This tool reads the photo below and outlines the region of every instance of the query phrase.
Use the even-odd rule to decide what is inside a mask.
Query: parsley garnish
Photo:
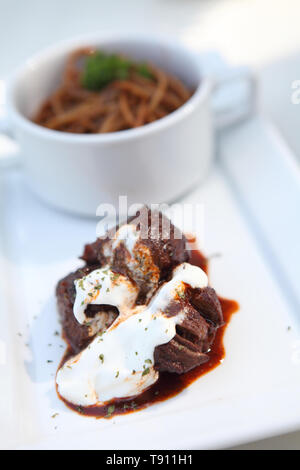
[[[110,277],[113,282],[119,279],[120,275],[119,273],[112,273]]]
[[[107,410],[107,414],[103,417],[106,418],[110,418],[115,410],[115,406],[114,405],[110,405]]]
[[[136,71],[142,76],[149,79],[153,79],[153,76],[147,65],[148,64],[142,63],[136,66]]]
[[[115,80],[126,80],[129,76],[131,69],[136,71],[139,74],[149,79],[153,79],[153,76],[147,65],[143,63],[137,64],[119,55],[113,54],[108,54],[101,51],[97,51],[89,56],[86,60],[81,80],[83,87],[93,91],[101,90],[104,87],[109,83]]]
[[[177,295],[182,299],[185,299],[185,293],[181,291],[177,290],[176,291]]]

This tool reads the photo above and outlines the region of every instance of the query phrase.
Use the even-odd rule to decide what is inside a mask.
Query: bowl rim
[[[195,110],[197,105],[201,104],[208,95],[211,89],[212,84],[209,78],[201,74],[200,59],[197,58],[197,53],[172,36],[159,34],[151,35],[143,33],[95,33],[78,36],[57,42],[33,55],[17,68],[11,75],[8,81],[7,92],[7,103],[9,116],[11,116],[12,120],[31,133],[40,137],[62,142],[76,142],[77,144],[98,143],[111,143],[143,138],[143,137],[160,132],[167,128],[180,122],[188,116]],[[136,128],[102,134],[79,134],[49,129],[33,122],[19,111],[15,102],[14,95],[17,84],[21,77],[28,69],[37,68],[40,61],[45,60],[45,56],[53,56],[59,53],[65,52],[67,53],[76,48],[103,41],[105,43],[116,41],[122,42],[122,40],[133,42],[146,42],[155,46],[163,45],[167,47],[178,48],[190,57],[196,67],[198,68],[200,80],[196,89],[191,97],[179,108],[168,115],[155,121]]]

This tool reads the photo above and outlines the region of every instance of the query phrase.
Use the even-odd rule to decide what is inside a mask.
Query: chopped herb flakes
[[[103,363],[104,361],[104,356],[105,355],[101,354],[99,356],[100,361]]]
[[[134,402],[129,403],[131,404],[124,404],[123,407],[124,410],[129,409],[135,409],[137,406],[138,405]]]
[[[150,373],[150,368],[149,367],[147,368],[143,371],[142,376],[144,376]]]
[[[115,407],[114,405],[110,405],[107,410],[107,414],[103,417],[106,418],[110,418],[114,412],[115,411]]]
[[[111,281],[114,282],[118,280],[120,276],[120,274],[118,273],[112,273],[110,277]]]
[[[185,299],[185,293],[181,291],[177,290],[176,291],[177,295],[182,299]]]

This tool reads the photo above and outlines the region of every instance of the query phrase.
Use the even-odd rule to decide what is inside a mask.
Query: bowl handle
[[[253,114],[256,109],[257,93],[257,80],[248,67],[242,66],[240,67],[228,68],[213,79],[212,104],[214,125],[217,130],[231,126],[247,118]]]
[[[232,67],[227,63],[219,52],[212,50],[199,54],[199,63],[202,74],[211,80],[212,84],[212,93],[211,102],[212,106],[214,127],[218,130],[235,124],[251,115],[256,110],[257,92],[257,81],[251,70],[246,66]]]

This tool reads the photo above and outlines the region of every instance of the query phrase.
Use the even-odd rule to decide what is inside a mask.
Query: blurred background
[[[259,96],[259,107],[276,124],[299,159],[300,157],[299,120],[299,108],[291,103],[292,82],[300,78],[300,0],[109,0],[0,0],[0,80],[5,79],[16,66],[37,51],[60,40],[82,34],[100,31],[126,31],[170,33],[199,51],[210,50],[218,50],[228,62],[234,65],[243,64],[250,65],[260,79]],[[246,449],[287,448],[300,448],[300,432],[240,447]]]
[[[260,107],[273,119],[296,154],[300,157],[300,142],[298,138],[298,107],[291,104],[291,83],[300,77],[300,30],[299,26],[300,8],[300,0],[121,0],[112,0],[108,2],[104,0],[0,0],[0,78],[4,77],[22,61],[37,51],[60,40],[89,32],[104,31],[135,31],[169,33],[175,35],[186,43],[199,50],[218,49],[231,64],[248,64],[254,68],[260,79]]]

